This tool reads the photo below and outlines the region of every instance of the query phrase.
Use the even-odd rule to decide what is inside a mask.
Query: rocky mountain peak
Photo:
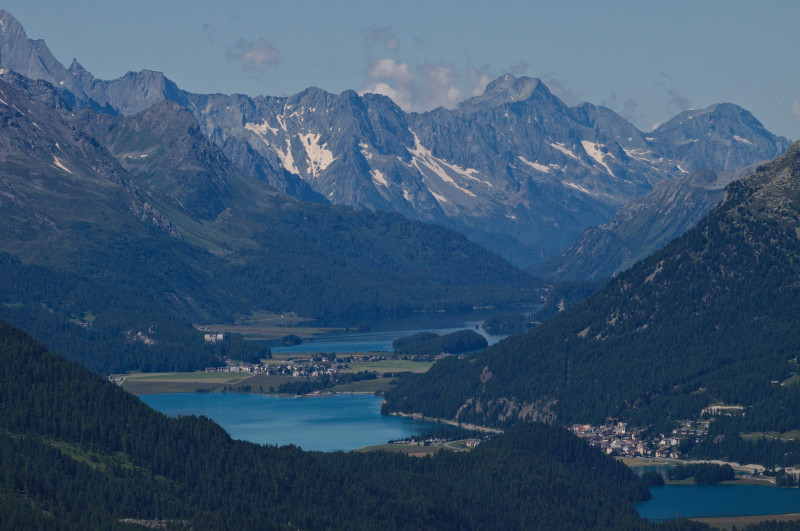
[[[22,26],[9,12],[4,9],[0,9],[0,34],[2,34],[4,38],[8,35],[20,35],[27,37]]]
[[[465,110],[476,108],[492,107],[537,98],[548,99],[555,98],[547,87],[538,78],[521,77],[517,78],[509,74],[505,74],[487,85],[482,95],[468,99],[460,104],[459,108]]]
[[[669,158],[687,161],[681,169],[690,171],[703,168],[720,170],[744,167],[754,162],[753,155],[758,159],[764,160],[773,158],[783,153],[789,146],[789,140],[770,133],[750,112],[732,103],[720,103],[701,109],[695,109],[684,111],[653,131],[651,138]]]
[[[68,71],[72,73],[77,72],[87,72],[87,70],[78,62],[76,58],[73,58],[73,59],[68,70]]]

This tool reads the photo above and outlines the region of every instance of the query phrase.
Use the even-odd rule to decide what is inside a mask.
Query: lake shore
[[[795,521],[800,521],[800,513],[790,513],[786,514],[769,515],[751,516],[725,517],[693,518],[689,518],[691,520],[709,525],[709,526],[718,528],[722,530],[729,531],[735,527],[741,529],[748,525],[768,521],[788,522]]]
[[[467,429],[477,431],[482,431],[488,433],[503,433],[503,430],[478,425],[463,423],[447,419],[443,419],[423,416],[423,415],[415,413],[391,412],[389,416],[396,416],[428,422],[442,423]]]
[[[751,475],[752,476],[758,476],[753,478],[754,484],[760,484],[775,483],[775,479],[768,476],[763,476],[765,468],[763,465],[753,464],[743,464],[718,460],[690,460],[672,459],[641,457],[625,457],[617,458],[630,468],[646,466],[672,466],[684,464],[707,464],[730,465],[735,471]]]

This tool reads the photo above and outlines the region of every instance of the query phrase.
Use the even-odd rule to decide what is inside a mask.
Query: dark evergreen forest
[[[295,447],[260,446],[231,439],[218,425],[203,417],[168,418],[85,369],[50,352],[17,329],[0,323],[1,386],[0,441],[2,527],[116,528],[121,518],[154,519],[188,523],[194,529],[256,529],[294,527],[317,529],[548,529],[560,528],[653,529],[658,527],[640,519],[628,501],[646,498],[649,492],[631,471],[561,428],[538,424],[517,427],[465,454],[445,452],[423,459],[387,453],[306,453]],[[700,528],[689,523],[667,528]]]

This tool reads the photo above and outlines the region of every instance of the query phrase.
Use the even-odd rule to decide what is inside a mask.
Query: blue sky
[[[799,3],[792,0],[755,2],[729,1],[500,1],[344,1],[160,0],[119,1],[7,0],[0,5],[21,21],[29,37],[44,39],[57,58],[68,65],[74,57],[98,78],[113,79],[131,70],[160,70],[185,90],[201,93],[244,93],[250,95],[290,95],[312,85],[337,93],[347,89],[378,92],[391,96],[405,110],[423,111],[441,105],[449,107],[482,90],[487,82],[507,72],[540,78],[569,105],[585,101],[610,106],[645,131],[688,107],[700,108],[719,102],[733,102],[751,111],[770,130],[794,140],[800,138],[800,70],[797,66]]]

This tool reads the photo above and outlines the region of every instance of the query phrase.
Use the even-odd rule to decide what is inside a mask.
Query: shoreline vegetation
[[[481,431],[487,433],[500,434],[504,432],[501,429],[459,422],[453,420],[430,417],[427,417],[416,413],[390,412],[389,415],[430,422],[446,424],[474,431]]]
[[[712,527],[727,531],[734,529],[743,529],[747,526],[771,521],[782,522],[789,522],[800,521],[800,513],[789,513],[785,514],[762,515],[750,516],[713,517],[693,518],[689,518],[689,520],[706,524]]]

